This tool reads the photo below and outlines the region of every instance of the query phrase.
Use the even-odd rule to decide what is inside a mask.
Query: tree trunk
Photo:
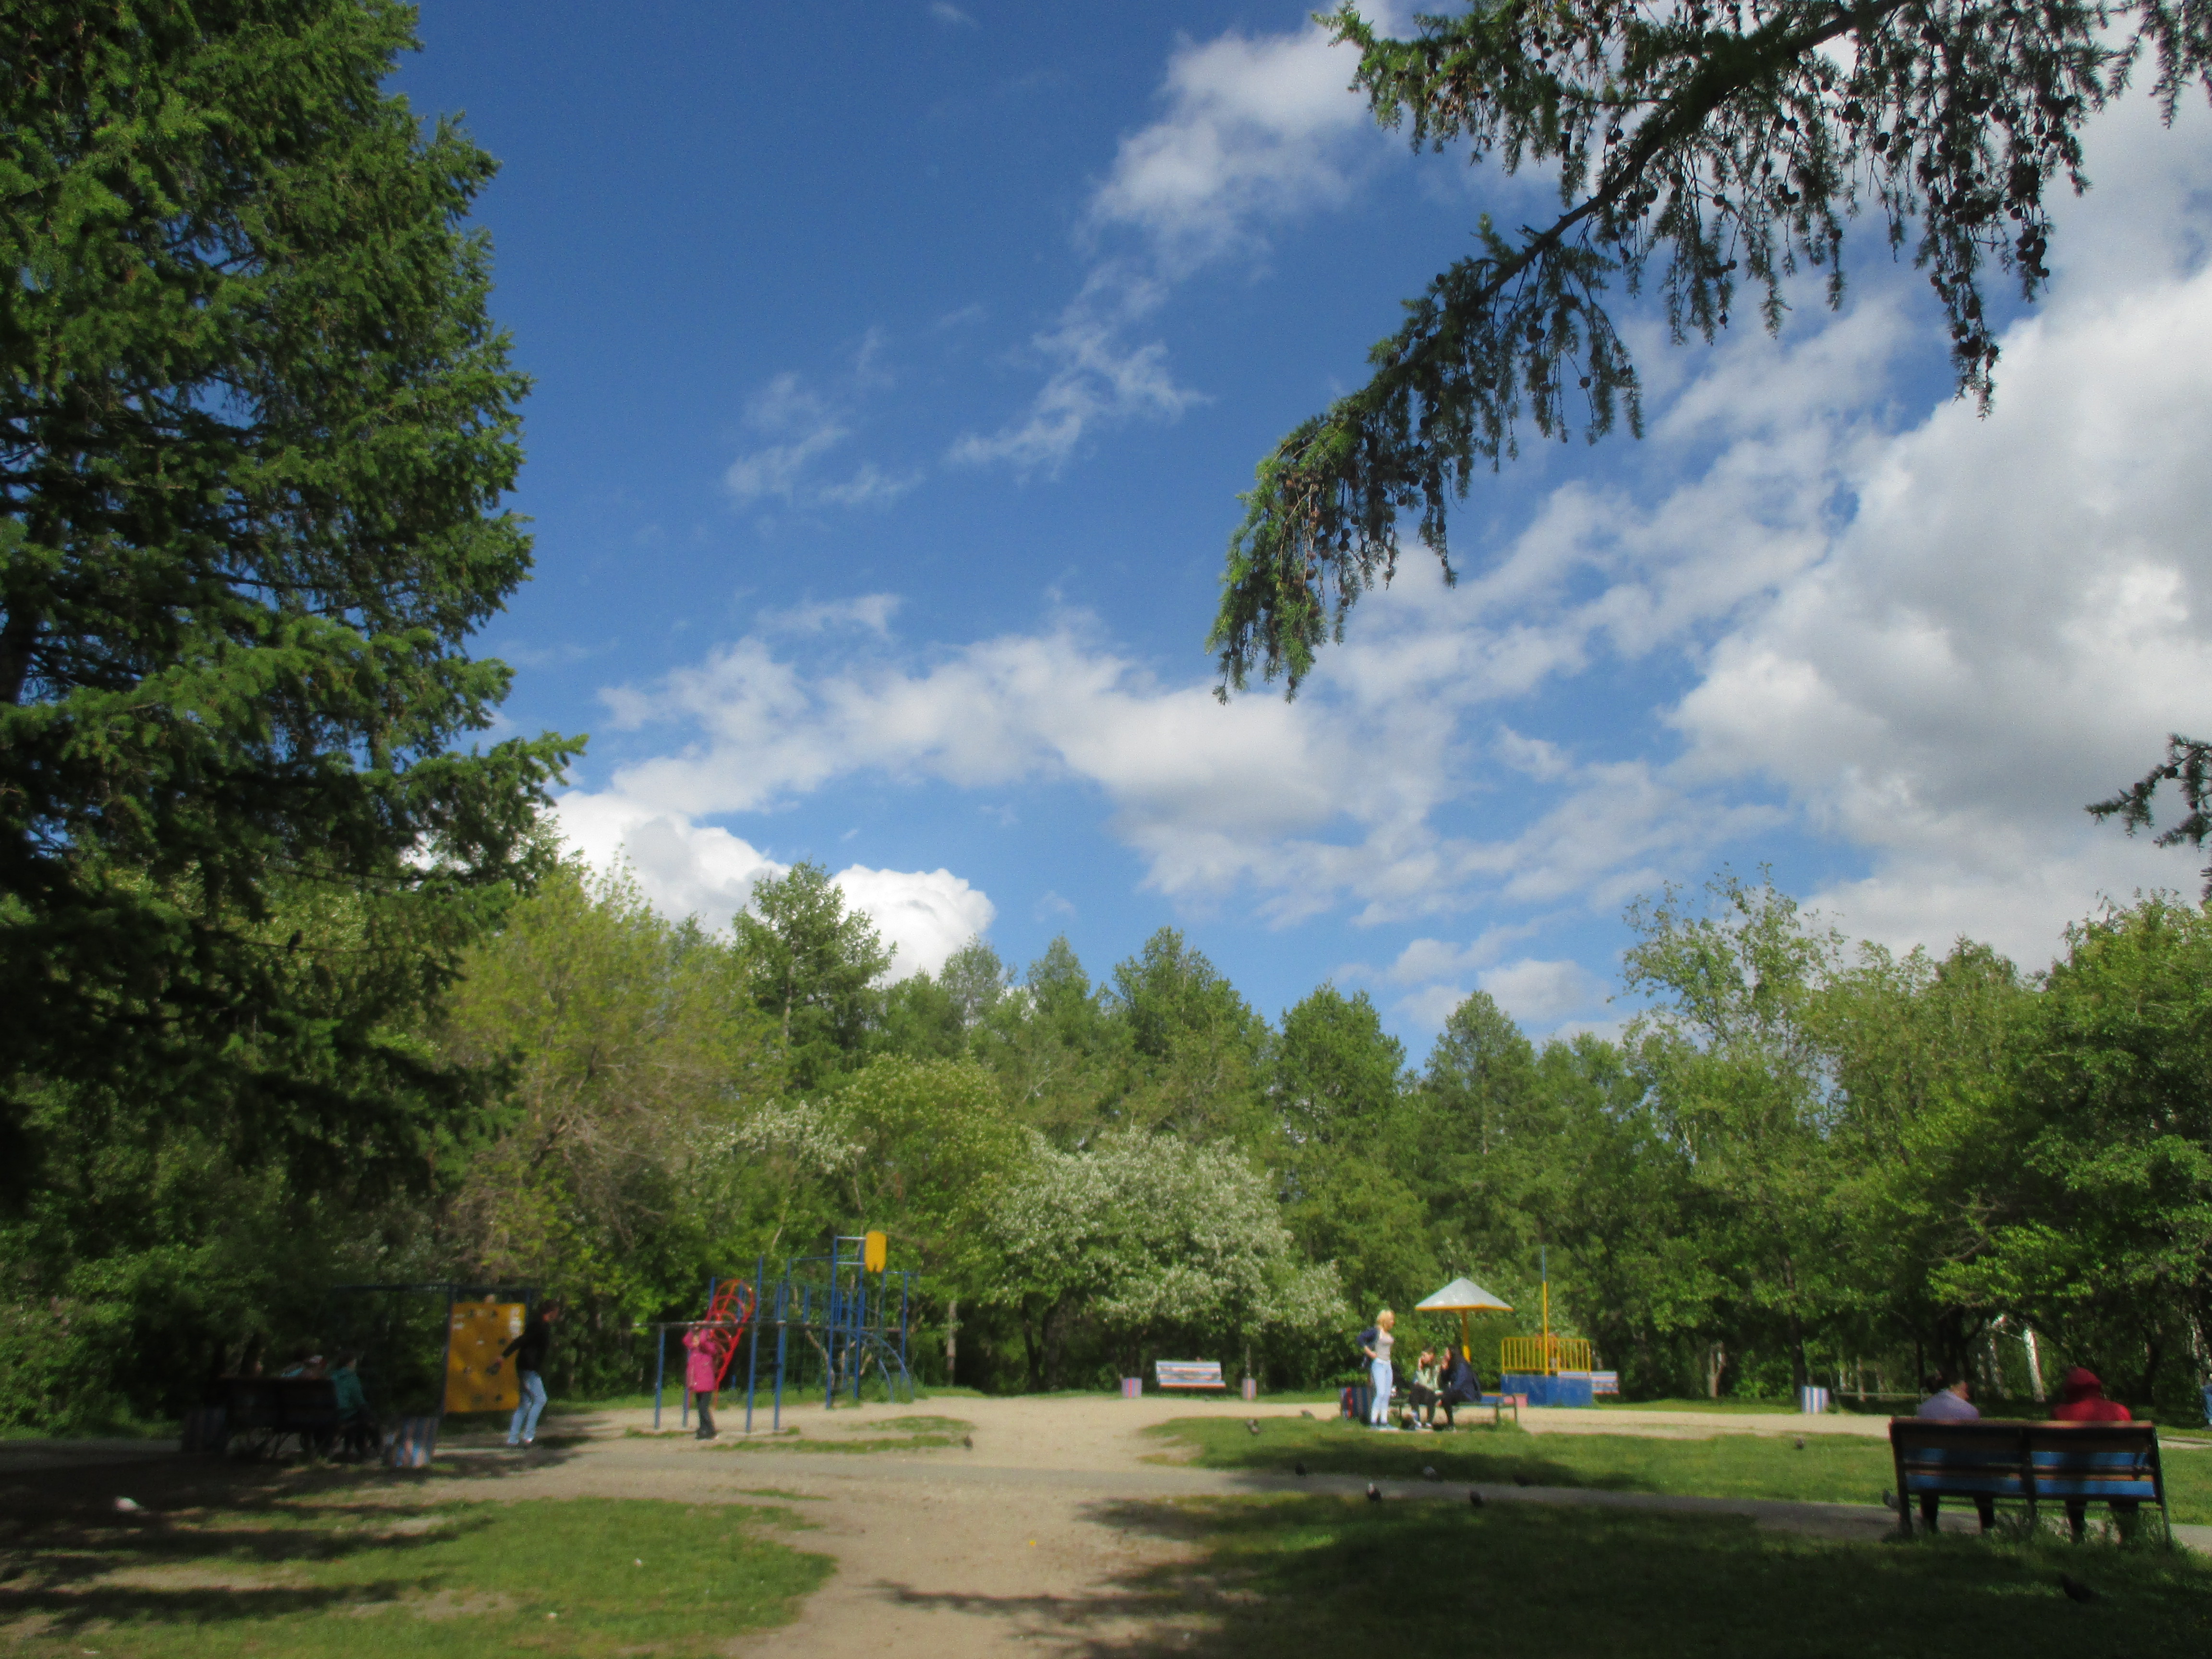
[[[1720,1396],[1720,1388],[1727,1358],[1724,1345],[1717,1341],[1709,1344],[1706,1355],[1706,1382],[1709,1398],[1717,1400]]]
[[[945,1324],[944,1348],[947,1383],[952,1385],[957,1383],[957,1295],[948,1297]]]

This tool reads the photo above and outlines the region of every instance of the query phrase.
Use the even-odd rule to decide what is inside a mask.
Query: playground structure
[[[857,1406],[863,1382],[872,1370],[893,1401],[913,1401],[914,1385],[908,1358],[914,1270],[890,1268],[886,1235],[834,1236],[828,1255],[787,1258],[776,1281],[768,1282],[765,1256],[757,1259],[752,1279],[729,1277],[709,1279],[705,1318],[657,1323],[653,1427],[660,1428],[668,1368],[668,1333],[710,1329],[720,1333],[716,1392],[726,1389],[741,1346],[745,1352],[745,1432],[751,1433],[764,1362],[769,1371],[771,1431],[779,1431],[785,1394],[797,1372],[806,1375],[818,1362],[825,1410],[843,1393]],[[692,1399],[683,1390],[679,1422],[688,1425]],[[761,1352],[764,1333],[772,1346],[765,1357]]]
[[[363,1353],[360,1374],[372,1407],[380,1416],[511,1412],[519,1401],[517,1374],[513,1365],[499,1364],[501,1350],[519,1334],[539,1294],[537,1287],[435,1282],[343,1285],[329,1288],[321,1319],[328,1354],[351,1349]]]
[[[1531,1407],[1591,1407],[1598,1395],[1619,1395],[1618,1373],[1595,1370],[1593,1346],[1587,1339],[1554,1334],[1549,1325],[1548,1249],[1540,1255],[1541,1280],[1540,1334],[1503,1339],[1500,1346],[1500,1393],[1523,1395]]]

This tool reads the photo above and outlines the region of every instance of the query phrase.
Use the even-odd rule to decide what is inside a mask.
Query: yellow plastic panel
[[[884,1269],[887,1261],[888,1243],[887,1235],[881,1231],[870,1231],[864,1236],[864,1269],[870,1273],[880,1273]]]
[[[447,1413],[512,1411],[520,1401],[518,1374],[513,1359],[501,1360],[501,1350],[522,1331],[526,1312],[524,1304],[487,1301],[457,1301],[452,1304],[449,1346],[444,1407]]]

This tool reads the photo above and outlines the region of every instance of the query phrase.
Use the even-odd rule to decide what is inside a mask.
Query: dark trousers
[[[1919,1500],[1922,1519],[1926,1529],[1932,1533],[1937,1530],[1940,1499],[1936,1495],[1923,1493]],[[1981,1531],[1988,1532],[1994,1525],[1994,1500],[1988,1497],[1976,1497],[1972,1499],[1975,1506]]]
[[[1427,1420],[1432,1424],[1438,1397],[1436,1392],[1417,1382],[1407,1384],[1407,1392],[1408,1403],[1417,1418],[1425,1409]]]
[[[2110,1505],[2117,1528],[2124,1538],[2132,1533],[2139,1511],[2139,1500],[2118,1499],[2111,1502]],[[2066,1502],[2065,1510],[2071,1535],[2077,1541],[2085,1537],[2087,1499]]]
[[[693,1397],[698,1419],[696,1437],[702,1439],[715,1437],[717,1433],[713,1413],[714,1390],[693,1390]]]
[[[1479,1394],[1469,1388],[1448,1389],[1439,1396],[1438,1402],[1445,1412],[1448,1426],[1455,1427],[1455,1407],[1459,1404],[1480,1404]],[[1431,1423],[1434,1413],[1432,1409],[1431,1415]]]

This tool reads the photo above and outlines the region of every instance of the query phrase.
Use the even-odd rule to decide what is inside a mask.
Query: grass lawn
[[[1801,1451],[1790,1437],[1733,1433],[1692,1441],[1607,1434],[1534,1435],[1509,1424],[1493,1427],[1486,1422],[1451,1433],[1389,1433],[1370,1431],[1334,1419],[1268,1419],[1257,1437],[1249,1433],[1242,1419],[1178,1419],[1148,1431],[1173,1446],[1195,1447],[1200,1467],[1285,1471],[1301,1460],[1312,1470],[1412,1480],[1432,1466],[1447,1482],[1533,1484],[1727,1498],[1753,1498],[1871,1504],[1895,1482],[1887,1442],[1850,1434],[1807,1435]],[[2163,1457],[2172,1519],[2182,1522],[2212,1522],[2212,1452],[2177,1450]]]
[[[1209,1658],[1301,1654],[1478,1652],[1491,1659],[1755,1655],[1871,1659],[1949,1652],[2069,1656],[2110,1651],[2205,1652],[2212,1640],[2212,1566],[2182,1553],[1947,1538],[1872,1547],[1759,1532],[1747,1519],[1528,1505],[1464,1507],[1317,1497],[1205,1500],[1122,1507],[1120,1525],[1175,1535],[1196,1546],[1199,1559],[1141,1572],[1127,1588],[1157,1595],[1157,1615],[1190,1633],[1168,1650]],[[2062,1594],[2062,1571],[2089,1586],[2097,1599],[2078,1605]]]
[[[547,1656],[699,1655],[721,1651],[733,1635],[782,1623],[833,1569],[829,1560],[763,1535],[766,1530],[803,1524],[787,1510],[638,1500],[533,1500],[508,1504],[362,1503],[342,1487],[245,1509],[135,1515],[0,1531],[0,1627],[12,1651],[33,1656],[100,1653],[150,1659],[264,1655],[291,1659],[373,1659],[383,1655],[475,1659],[517,1648]]]

